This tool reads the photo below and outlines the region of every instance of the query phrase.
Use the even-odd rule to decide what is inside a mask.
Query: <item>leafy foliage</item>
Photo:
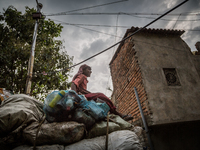
[[[12,6],[10,6],[2,13],[0,13],[0,78],[0,87],[5,88],[11,90],[15,93],[25,93],[28,65],[32,43],[35,20],[32,19],[32,13],[37,11],[35,9],[26,7],[24,15]],[[71,57],[64,51],[63,42],[55,38],[59,37],[63,27],[59,24],[55,24],[53,21],[49,20],[40,19],[37,33],[38,33],[35,50],[35,57],[34,62],[32,83],[31,90],[31,95],[36,97],[37,99],[39,95],[50,92],[49,90],[61,89],[65,89],[69,88],[68,78],[69,76],[70,70],[64,69],[73,64],[72,63],[73,57]],[[40,73],[44,71],[48,73],[46,76]],[[63,70],[60,72],[55,72],[58,70]]]

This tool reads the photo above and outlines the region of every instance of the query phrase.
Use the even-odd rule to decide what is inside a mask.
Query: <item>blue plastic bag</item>
[[[106,103],[98,104],[92,100],[91,101],[87,101],[84,97],[80,102],[79,106],[88,112],[95,120],[99,120],[104,119],[107,115],[107,114],[110,109],[108,105]]]

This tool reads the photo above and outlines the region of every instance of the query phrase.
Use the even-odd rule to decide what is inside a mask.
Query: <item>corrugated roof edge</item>
[[[142,30],[139,32],[156,33],[163,33],[172,34],[180,36],[185,32],[184,30],[164,29],[147,28],[146,28]],[[124,42],[125,41],[121,42],[116,51],[109,64],[110,66],[111,64],[115,59],[117,56],[117,55],[119,52],[124,43]],[[137,31],[137,30],[141,28],[137,27],[133,27],[132,25],[131,29],[127,29],[127,30],[123,38],[124,39],[128,34],[128,33]]]

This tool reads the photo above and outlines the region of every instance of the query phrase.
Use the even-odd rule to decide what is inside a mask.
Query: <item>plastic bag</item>
[[[99,136],[106,135],[107,131],[107,122],[103,121],[99,121],[101,122],[98,122],[93,126],[91,130],[89,130],[87,135],[86,138],[93,138]],[[109,133],[119,130],[120,130],[120,126],[115,123],[111,122],[109,122]]]
[[[132,124],[126,121],[119,116],[118,115],[110,114],[109,117],[110,121],[112,121],[120,126],[121,129],[123,130],[132,128],[134,126]]]
[[[80,108],[79,108],[75,110],[72,115],[72,121],[75,121],[81,123],[85,123],[83,124],[87,127],[85,128],[88,129],[92,127],[95,123],[95,121],[91,116],[87,114]]]
[[[0,136],[6,135],[18,129],[20,132],[21,127],[24,125],[26,125],[34,121],[38,121],[43,119],[44,113],[42,110],[42,108],[43,104],[39,101],[31,97],[24,94],[18,94],[16,95],[10,96],[10,97],[3,101],[3,102],[0,109]]]
[[[72,98],[75,102],[79,102],[83,97],[80,97],[75,91],[71,90],[61,90],[63,91],[67,94],[64,99],[65,99],[66,102],[68,97],[68,96],[72,97]],[[53,92],[49,94],[46,98],[44,102],[44,105],[49,105],[49,104],[56,96],[56,94],[57,96],[60,91],[53,91]]]
[[[82,99],[79,105],[79,106],[88,112],[95,120],[99,120],[104,119],[107,115],[108,112],[105,108],[105,110],[101,108],[102,107],[95,102],[93,100],[89,101]],[[106,105],[108,104],[103,104]]]
[[[108,113],[109,112],[110,108],[105,102],[104,102],[102,103],[96,103],[97,105],[103,109],[103,113],[106,118]]]
[[[47,96],[44,102],[44,104],[43,109],[46,115],[46,118],[48,122],[52,122],[69,121],[70,119],[71,110],[72,112],[76,107],[78,103],[81,99],[76,93],[75,91],[71,90],[63,90],[61,91],[54,91]]]
[[[45,145],[41,146],[37,146],[36,149],[39,150],[64,150],[64,145]],[[19,146],[13,149],[14,150],[33,150],[33,146],[25,145],[21,145],[23,146]]]
[[[111,150],[143,150],[143,149],[139,140],[137,136],[134,132],[127,130],[123,130],[119,131],[116,131],[109,134],[108,139],[108,149]],[[98,137],[90,139],[85,139],[73,144],[66,146],[65,145],[65,150],[105,150],[105,146],[106,136],[101,136],[99,137]]]
[[[23,142],[22,133],[23,129],[24,129],[30,124],[34,122],[39,122],[44,119],[45,115],[42,109],[43,105],[43,103],[27,95],[23,94],[17,94],[11,96],[3,101],[1,106],[0,107],[0,137],[3,137],[3,139],[0,139],[0,146],[2,141],[5,145],[13,146],[17,145]]]

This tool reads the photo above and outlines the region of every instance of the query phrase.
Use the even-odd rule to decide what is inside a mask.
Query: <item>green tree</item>
[[[26,7],[24,15],[12,6],[10,6],[2,13],[0,13],[0,87],[5,88],[11,90],[15,93],[25,93],[27,74],[28,64],[32,42],[35,20],[32,19],[32,13],[37,11],[32,8]],[[49,20],[40,19],[37,33],[38,33],[35,50],[35,55],[33,73],[31,92],[31,95],[37,97],[41,95],[47,94],[50,90],[61,89],[65,89],[69,88],[68,78],[69,76],[70,70],[64,69],[72,65],[73,57],[70,57],[64,50],[63,41],[58,40],[55,38],[59,37],[63,27],[59,24],[55,24],[53,21]],[[43,71],[48,72],[48,75],[41,74]]]

